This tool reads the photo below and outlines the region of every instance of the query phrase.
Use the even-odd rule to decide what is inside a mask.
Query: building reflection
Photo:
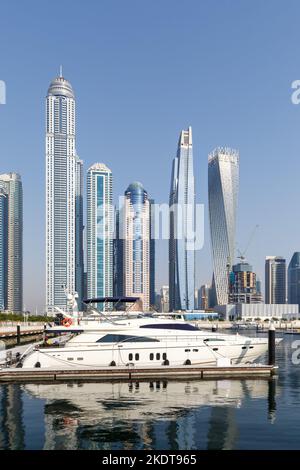
[[[18,385],[12,384],[7,385],[2,385],[0,388],[0,450],[17,450],[24,449],[25,445],[25,430],[23,420],[23,404],[22,397],[23,391]]]
[[[267,399],[268,408],[266,411],[274,417],[276,408],[275,397],[275,381],[259,380],[231,380],[215,381],[207,381],[170,382],[110,383],[60,384],[29,385],[23,386],[28,394],[46,401],[44,412],[45,436],[44,449],[101,449],[105,450],[122,449],[170,449],[175,450],[186,449],[236,449],[239,432],[236,415],[236,409],[241,407],[245,399]]]

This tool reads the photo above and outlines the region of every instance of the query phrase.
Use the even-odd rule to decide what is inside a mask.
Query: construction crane
[[[237,250],[239,254],[240,255],[236,257],[240,259],[241,259],[242,262],[245,261],[246,257],[245,256],[257,230],[259,226],[258,224],[256,225],[255,225],[252,231],[248,240],[248,242],[245,249],[244,249],[242,253],[238,248]]]

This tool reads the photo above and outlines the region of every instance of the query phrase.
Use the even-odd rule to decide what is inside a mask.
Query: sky
[[[227,146],[238,149],[240,154],[240,188],[238,206],[236,248],[244,252],[254,227],[259,225],[245,255],[260,277],[264,280],[264,260],[266,255],[282,255],[289,261],[294,251],[300,251],[300,220],[298,215],[300,194],[300,107],[291,102],[292,82],[300,78],[299,29],[300,4],[298,0],[148,0],[92,0],[80,1],[2,0],[0,7],[0,79],[6,82],[7,96],[6,105],[0,105],[0,173],[15,171],[22,175],[24,196],[24,301],[27,309],[42,311],[45,304],[45,98],[50,81],[59,74],[59,65],[63,64],[63,76],[72,83],[76,96],[77,120],[77,152],[84,161],[85,172],[94,161],[106,163],[113,172],[115,201],[133,180],[141,181],[151,197],[158,203],[168,203],[172,160],[175,155],[180,131],[192,125],[196,192],[197,202],[205,205],[205,239],[203,249],[196,254],[196,286],[210,282],[212,273],[207,204],[207,156],[216,146]],[[156,290],[168,282],[167,242],[158,242],[156,256]]]

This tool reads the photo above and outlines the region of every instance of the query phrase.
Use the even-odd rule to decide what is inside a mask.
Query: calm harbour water
[[[228,380],[164,382],[144,383],[106,383],[26,385],[0,385],[0,449],[139,449],[174,450],[217,449],[300,449],[300,365],[292,365],[292,341],[300,340],[300,336],[284,335],[284,339],[277,349],[277,361],[281,372],[276,380]]]

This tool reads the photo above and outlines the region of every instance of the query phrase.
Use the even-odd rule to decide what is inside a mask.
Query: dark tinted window
[[[156,360],[160,360],[160,353],[157,353],[156,356]]]
[[[133,354],[130,353],[128,356],[129,361],[132,361],[133,359]]]
[[[152,353],[150,353],[150,360],[153,360],[154,358],[154,354]]]
[[[167,354],[165,353],[163,353],[163,356],[162,356],[165,361],[167,358]]]
[[[186,324],[167,323],[165,324],[153,324],[141,325],[140,328],[162,329],[166,329],[183,330],[194,330],[199,331],[199,329],[198,328],[193,326],[194,325]]]
[[[103,337],[97,340],[97,342],[110,342],[108,343],[123,342],[125,341],[130,342],[159,342],[159,340],[148,337],[144,337],[126,335],[118,334],[108,334]]]
[[[135,355],[135,360],[139,360],[139,355],[137,352]]]

